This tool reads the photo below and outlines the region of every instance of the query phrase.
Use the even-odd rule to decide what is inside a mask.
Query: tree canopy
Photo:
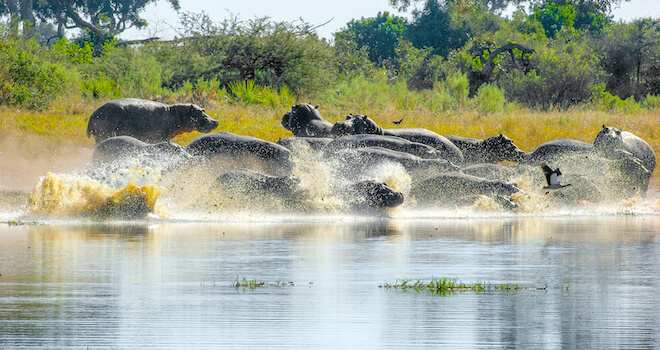
[[[96,43],[101,43],[131,27],[141,28],[147,25],[146,21],[140,17],[140,13],[144,10],[147,5],[159,0],[35,0],[5,0],[0,5],[0,15],[10,15],[12,23],[23,22],[23,29],[25,33],[39,21],[43,23],[50,23],[56,26],[57,30],[54,38],[63,38],[66,30],[77,28],[89,33],[90,38]],[[180,8],[179,0],[167,0],[176,11]]]

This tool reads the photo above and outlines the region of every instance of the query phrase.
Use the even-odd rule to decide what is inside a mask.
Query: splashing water
[[[156,202],[163,190],[156,185],[158,177],[143,169],[136,169],[128,175],[127,184],[116,189],[89,177],[49,173],[45,176],[40,178],[28,199],[28,211],[30,215],[53,217],[79,217],[108,218],[112,217],[127,218],[141,217],[156,210]]]
[[[487,196],[476,196],[455,206],[451,203],[419,204],[409,195],[417,180],[399,164],[386,162],[347,174],[331,160],[325,159],[320,153],[302,144],[292,151],[293,176],[299,180],[300,195],[288,198],[244,188],[231,188],[213,185],[218,176],[234,168],[242,160],[215,162],[182,161],[175,166],[154,164],[147,166],[128,161],[122,164],[91,164],[84,172],[72,174],[57,174],[49,173],[38,180],[29,196],[25,210],[29,216],[52,218],[90,218],[95,219],[143,217],[149,215],[162,218],[218,220],[260,220],[267,214],[288,216],[300,214],[325,216],[352,214],[349,200],[337,191],[359,181],[372,180],[385,183],[391,188],[404,194],[404,203],[401,207],[387,211],[386,215],[401,217],[455,217],[487,215],[527,215],[606,214],[625,215],[641,213],[654,214],[660,212],[660,201],[654,196],[643,197],[631,192],[621,197],[620,185],[622,172],[612,160],[575,158],[554,162],[553,167],[561,166],[565,181],[573,186],[553,191],[543,190],[545,179],[537,165],[518,165],[516,174],[507,178],[524,192],[512,194],[509,199],[516,209],[507,208],[502,202]]]

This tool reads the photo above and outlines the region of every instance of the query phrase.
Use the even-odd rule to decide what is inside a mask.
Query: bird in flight
[[[541,167],[546,178],[547,186],[544,186],[543,189],[559,189],[572,185],[570,184],[562,185],[563,177],[561,172],[559,168],[552,170],[545,162],[541,162]]]
[[[392,121],[392,123],[396,125],[400,125],[402,123],[403,119],[402,117],[400,120],[396,121]]]

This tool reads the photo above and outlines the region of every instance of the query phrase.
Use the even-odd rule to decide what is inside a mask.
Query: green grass
[[[394,283],[384,283],[378,287],[389,289],[423,291],[429,291],[440,294],[446,294],[460,292],[466,292],[501,291],[539,290],[547,290],[547,286],[541,287],[536,287],[532,285],[527,286],[515,283],[494,284],[478,282],[472,283],[464,283],[455,278],[439,278],[441,279],[432,278],[430,281],[420,280],[397,279]]]

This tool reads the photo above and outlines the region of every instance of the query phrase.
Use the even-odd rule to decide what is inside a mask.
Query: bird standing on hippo
[[[133,98],[122,98],[107,102],[93,112],[89,119],[87,130],[87,137],[94,136],[97,144],[111,137],[118,136],[130,136],[144,142],[151,143],[167,142],[177,135],[195,130],[205,133],[212,131],[218,126],[219,122],[207,115],[203,109],[193,104],[177,104],[169,105],[153,101]]]

